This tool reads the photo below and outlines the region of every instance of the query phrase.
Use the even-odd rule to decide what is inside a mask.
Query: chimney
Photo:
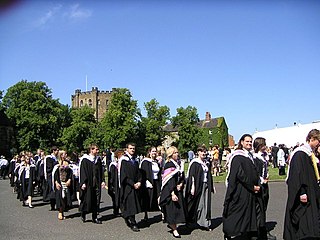
[[[211,120],[211,116],[210,112],[206,112],[205,121],[210,121]]]

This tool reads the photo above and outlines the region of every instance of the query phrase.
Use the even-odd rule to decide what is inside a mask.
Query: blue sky
[[[196,107],[200,118],[204,119],[206,110],[214,117],[224,116],[230,131],[237,141],[242,134],[272,129],[276,126],[281,127],[292,126],[293,122],[308,123],[320,119],[318,107],[320,68],[320,1],[196,1],[134,1],[58,1],[20,1],[0,12],[0,90],[5,90],[23,79],[30,81],[44,81],[52,90],[54,98],[59,98],[61,103],[71,105],[71,96],[77,88],[86,91],[86,75],[88,80],[87,88],[97,87],[101,90],[110,90],[114,87],[124,87],[129,89],[142,110],[144,103],[154,98],[162,105],[167,105],[174,117],[177,107],[186,107],[190,105]]]

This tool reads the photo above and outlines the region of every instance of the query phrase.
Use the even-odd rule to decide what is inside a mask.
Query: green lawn
[[[269,181],[284,181],[286,179],[286,175],[280,176],[279,173],[279,169],[277,168],[273,168],[270,166],[268,170],[269,170]],[[214,177],[214,182],[225,182],[225,180],[227,173],[225,172],[220,173],[220,176],[218,176]],[[185,174],[187,171],[189,163],[185,163]],[[286,167],[286,174],[288,170]]]

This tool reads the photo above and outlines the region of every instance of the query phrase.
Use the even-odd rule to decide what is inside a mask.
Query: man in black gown
[[[139,230],[135,218],[135,214],[141,212],[140,199],[141,176],[139,169],[139,165],[134,155],[135,153],[135,143],[128,143],[126,147],[126,151],[120,159],[120,193],[120,202],[122,215],[125,220],[127,224],[133,231],[138,232]]]
[[[289,167],[287,182],[288,188],[288,196],[286,208],[283,237],[285,240],[300,239],[320,239],[320,225],[319,221],[320,217],[319,210],[320,201],[319,174],[316,157],[314,155],[315,150],[319,144],[320,134],[320,130],[314,129],[308,133],[307,139],[306,137],[307,144],[300,147],[296,148],[292,155]]]
[[[101,194],[101,188],[105,188],[105,181],[104,179],[101,158],[97,156],[99,149],[96,144],[91,144],[89,149],[90,155],[86,154],[81,158],[80,163],[80,174],[79,178],[80,194],[80,200],[81,200],[80,204],[79,209],[81,213],[81,218],[82,222],[86,222],[86,213],[92,213],[92,222],[98,224],[102,223],[97,217],[98,213]]]
[[[52,186],[53,180],[52,172],[55,165],[58,164],[57,155],[58,157],[59,149],[55,146],[52,147],[51,155],[46,156],[45,160],[44,161],[44,168],[45,178],[43,198],[44,201],[50,201],[51,211],[55,210],[56,199],[55,198],[55,193]]]

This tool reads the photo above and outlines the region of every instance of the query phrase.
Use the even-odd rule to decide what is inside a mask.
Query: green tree
[[[59,103],[57,99],[52,99],[51,90],[44,82],[29,82],[26,80],[22,80],[8,89],[3,99],[2,104],[9,119],[14,123],[17,142],[19,146],[15,146],[20,150],[34,150],[39,147],[43,148],[47,148],[57,144],[57,140],[62,131],[62,127],[68,125],[68,107]]]
[[[197,110],[195,107],[187,106],[189,107],[185,108],[181,107],[177,109],[177,115],[172,118],[172,123],[173,127],[178,129],[179,138],[177,144],[179,150],[183,158],[184,157],[185,157],[189,149],[195,150],[199,142],[199,129],[197,125],[199,121]]]
[[[93,136],[96,132],[96,121],[94,115],[94,109],[85,106],[85,107],[74,109],[71,110],[71,125],[65,128],[64,128],[62,136],[59,140],[61,141],[68,151],[73,151],[80,152],[85,149],[89,143],[87,142],[91,142],[94,137]]]
[[[139,130],[138,125],[141,118],[141,114],[140,110],[137,106],[137,101],[132,99],[132,96],[129,90],[125,88],[117,88],[112,94],[110,101],[110,105],[108,106],[108,110],[99,125],[99,129],[103,129],[103,139],[102,139],[104,147],[110,147],[121,148],[125,147],[125,144],[129,142],[137,142]]]
[[[144,146],[147,148],[153,146],[157,146],[161,145],[163,141],[166,134],[163,130],[163,127],[169,119],[170,117],[170,109],[166,106],[159,106],[159,104],[156,99],[152,99],[151,101],[145,103],[144,105],[147,115],[147,116],[142,118],[142,123],[145,142]]]

